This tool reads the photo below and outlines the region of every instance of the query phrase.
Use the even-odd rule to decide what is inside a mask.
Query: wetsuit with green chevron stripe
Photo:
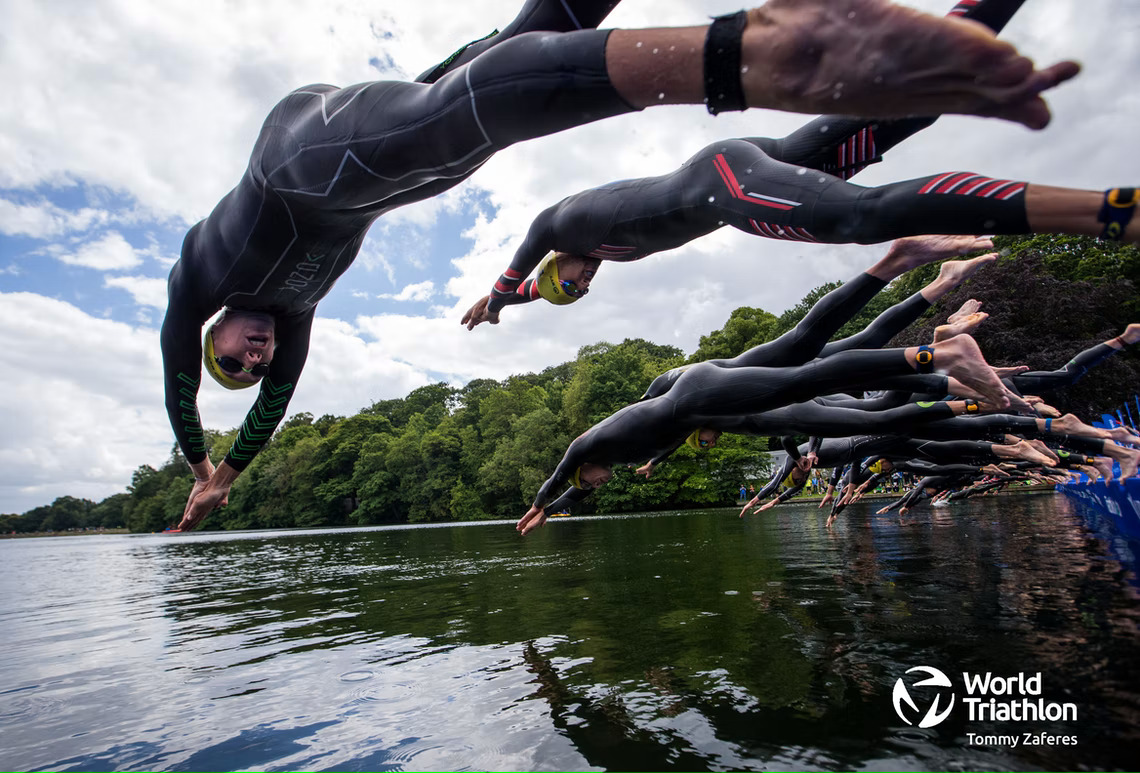
[[[527,0],[519,17],[500,33],[451,58],[422,82],[374,81],[341,88],[320,83],[295,90],[274,107],[263,125],[244,175],[206,218],[191,228],[168,281],[168,307],[161,333],[167,411],[180,449],[190,463],[202,462],[208,451],[196,399],[201,380],[202,326],[221,308],[263,312],[274,316],[277,346],[254,405],[246,417],[225,461],[239,471],[245,468],[282,420],[306,361],[315,308],[355,258],[373,221],[396,207],[430,198],[463,182],[498,150],[516,143],[633,110],[610,83],[604,56],[609,31],[592,29],[614,7],[616,0]]]

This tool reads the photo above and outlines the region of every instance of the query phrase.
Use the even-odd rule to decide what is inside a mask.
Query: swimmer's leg
[[[597,28],[620,0],[527,0],[519,14],[501,31],[497,30],[462,47],[439,64],[421,74],[414,80],[425,83],[433,83],[446,72],[456,69],[495,45],[522,33],[536,31],[564,32]]]
[[[1093,367],[1103,362],[1123,348],[1118,337],[1096,345],[1081,352],[1060,369],[1052,371],[1033,371],[1014,375],[1010,378],[1016,388],[1023,393],[1039,394],[1041,392],[1071,386]],[[1140,329],[1139,325],[1131,326]]]
[[[990,254],[963,261],[947,261],[942,264],[938,277],[924,288],[907,299],[885,310],[862,331],[846,338],[826,344],[818,355],[824,357],[850,349],[881,348],[908,326],[916,321],[937,301],[984,266],[996,261],[996,255]],[[990,240],[969,241],[967,237],[918,237],[925,241],[935,240],[944,241],[954,248],[954,252],[963,252],[992,247]],[[934,259],[942,259],[947,256],[941,255]]]
[[[697,366],[683,376],[673,388],[678,388],[686,377],[694,376],[681,394],[675,396],[675,408],[680,415],[701,416],[731,416],[755,413],[810,399],[814,396],[860,388],[873,388],[879,381],[917,371],[938,370],[962,382],[995,406],[1005,407],[1010,404],[1004,388],[982,356],[975,342],[968,336],[958,336],[926,347],[880,350],[852,350],[796,367],[782,368],[723,368],[710,365]]]
[[[840,115],[826,115],[815,119],[783,139],[765,142],[764,148],[770,155],[785,162],[829,173],[846,180],[871,165],[880,162],[887,151],[935,122],[938,116],[874,121]],[[999,33],[1026,0],[962,0],[947,15],[971,20],[983,24],[995,33]]]

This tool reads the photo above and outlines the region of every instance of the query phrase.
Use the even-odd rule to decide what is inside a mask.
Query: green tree
[[[724,327],[701,337],[698,348],[689,359],[690,362],[699,362],[711,359],[720,359],[734,357],[752,347],[769,341],[776,337],[777,318],[772,314],[759,308],[739,307],[732,312]]]

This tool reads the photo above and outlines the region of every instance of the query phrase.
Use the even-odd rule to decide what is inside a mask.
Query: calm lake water
[[[0,768],[7,770],[498,770],[955,769],[1130,768],[1140,760],[1140,609],[1134,573],[1061,494],[971,500],[950,507],[920,510],[908,525],[860,505],[829,534],[814,506],[800,505],[741,521],[732,510],[554,520],[524,540],[506,522],[365,530],[85,537],[0,541],[0,629],[4,637],[0,692]],[[971,721],[961,673],[1040,675],[1043,700],[1076,704],[1077,721]],[[892,702],[896,679],[920,664],[949,674],[956,702],[948,720],[923,730],[916,725],[941,688],[904,683],[919,710],[901,719]],[[1076,736],[1077,746],[969,742],[971,737],[1028,732]]]

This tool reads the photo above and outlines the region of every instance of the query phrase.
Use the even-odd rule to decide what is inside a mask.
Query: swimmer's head
[[[259,312],[226,309],[220,317],[206,329],[203,341],[203,362],[206,372],[218,383],[228,389],[234,390],[247,388],[256,384],[267,374],[272,360],[275,343],[275,322],[271,315]]]
[[[695,450],[700,451],[715,447],[719,438],[722,433],[718,430],[703,428],[698,428],[691,433],[686,439],[685,443]]]
[[[570,483],[576,488],[586,490],[596,489],[608,482],[612,477],[612,471],[610,467],[589,462],[585,462],[574,471],[570,478]]]
[[[589,286],[601,262],[597,259],[562,253],[550,252],[537,267],[536,284],[540,296],[555,305],[564,305],[572,303],[587,294]]]

